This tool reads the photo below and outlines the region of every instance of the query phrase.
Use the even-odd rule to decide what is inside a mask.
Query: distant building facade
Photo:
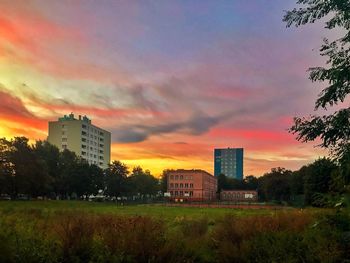
[[[170,193],[170,198],[171,200],[198,201],[210,201],[216,199],[217,185],[217,178],[211,174],[203,170],[181,170],[177,170],[169,171],[167,177],[167,192]]]
[[[237,179],[242,180],[243,178],[243,148],[226,148],[222,149],[214,149],[214,175],[217,176],[221,174],[223,174],[227,176],[228,177]]]
[[[258,199],[258,192],[255,190],[222,190],[220,193],[220,200],[223,201],[229,201],[240,202],[244,201],[248,202],[251,201],[256,202]]]
[[[78,115],[78,119],[74,117],[74,113],[69,115],[65,115],[57,120],[49,122],[48,142],[56,146],[61,150],[67,149],[74,152],[79,156],[86,160],[91,164],[95,164],[103,169],[108,167],[110,161],[111,133],[92,124],[90,119],[85,116]]]

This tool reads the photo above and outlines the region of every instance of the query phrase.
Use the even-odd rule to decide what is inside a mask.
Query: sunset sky
[[[121,160],[131,166],[140,165],[158,176],[164,168],[201,168],[213,173],[213,148],[218,147],[243,147],[245,151],[244,174],[259,176],[277,166],[295,169],[325,154],[312,143],[303,145],[286,131],[291,126],[293,116],[302,116],[313,113],[315,99],[322,85],[308,81],[307,67],[323,65],[324,61],[318,51],[324,37],[330,37],[329,32],[320,23],[299,28],[287,28],[282,20],[284,11],[295,7],[295,0],[238,0],[222,1],[212,0],[130,1],[94,0],[27,1],[1,0],[0,8],[0,137],[27,136],[32,140],[46,139],[48,122],[71,112],[91,117],[93,123],[112,132],[112,159]]]

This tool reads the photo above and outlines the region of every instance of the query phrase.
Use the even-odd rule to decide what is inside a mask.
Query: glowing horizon
[[[313,113],[314,102],[321,87],[308,81],[307,68],[324,63],[318,52],[323,37],[329,33],[319,24],[311,25],[302,29],[287,29],[282,21],[283,11],[291,9],[295,4],[294,0],[265,1],[163,1],[158,3],[141,1],[126,2],[64,1],[49,2],[41,0],[23,1],[0,1],[2,13],[0,19],[0,137],[26,136],[32,140],[46,139],[48,122],[70,112],[89,116],[94,124],[112,133],[112,159],[121,160],[131,167],[139,165],[158,176],[163,169],[198,168],[213,173],[213,148],[244,147],[244,175],[260,175],[279,165],[288,169],[296,169],[327,153],[309,144],[299,143],[287,130],[291,125],[293,116],[304,116]]]

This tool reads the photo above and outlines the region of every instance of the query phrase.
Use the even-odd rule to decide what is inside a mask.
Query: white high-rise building
[[[107,168],[110,161],[111,133],[96,126],[91,123],[91,120],[84,116],[79,115],[77,120],[72,113],[69,115],[65,115],[56,121],[49,122],[48,142],[56,146],[61,150],[67,149],[74,152],[79,156],[86,160],[91,164],[95,164],[104,169]]]

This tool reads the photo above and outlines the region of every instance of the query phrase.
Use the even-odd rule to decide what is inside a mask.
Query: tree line
[[[258,178],[254,176],[246,176],[243,181],[232,178],[229,178],[222,174],[218,176],[218,190],[232,190],[236,189],[257,190],[260,201],[276,201],[276,202],[302,206],[307,205],[321,207],[332,206],[342,203],[345,195],[350,192],[350,154],[346,154],[339,162],[326,158],[321,158],[310,164],[302,166],[299,170],[295,171],[288,170],[280,167],[271,169],[271,171]]]
[[[78,156],[74,152],[67,150],[61,151],[55,146],[45,141],[37,141],[31,146],[27,137],[16,137],[10,140],[4,138],[0,139],[0,194],[7,194],[14,198],[18,198],[19,194],[34,198],[39,197],[46,197],[55,199],[86,198],[90,195],[95,195],[101,192],[109,197],[132,196],[139,198],[154,196],[159,192],[159,180],[152,175],[149,170],[144,170],[139,166],[134,168],[130,172],[128,167],[119,161],[113,161],[107,169],[102,169],[94,164],[90,164],[85,160]]]
[[[77,198],[81,199],[100,193],[111,198],[124,197],[130,197],[138,199],[160,196],[162,192],[167,192],[167,175],[170,170],[164,170],[160,179],[153,176],[148,170],[144,170],[138,166],[130,170],[126,165],[119,161],[113,161],[107,169],[102,169],[94,164],[90,164],[70,150],[61,151],[55,146],[45,141],[37,141],[31,146],[27,137],[16,137],[10,140],[0,138],[0,194],[6,194],[16,199],[20,195],[34,198],[39,197],[66,199]],[[222,174],[218,176],[218,191],[236,189],[245,190],[258,190],[260,201],[273,201],[297,205],[330,206],[341,201],[345,193],[349,192],[350,174],[350,152],[337,161],[326,158],[319,159],[312,163],[301,167],[297,172],[278,167],[260,177],[246,176],[243,181],[230,178]]]

